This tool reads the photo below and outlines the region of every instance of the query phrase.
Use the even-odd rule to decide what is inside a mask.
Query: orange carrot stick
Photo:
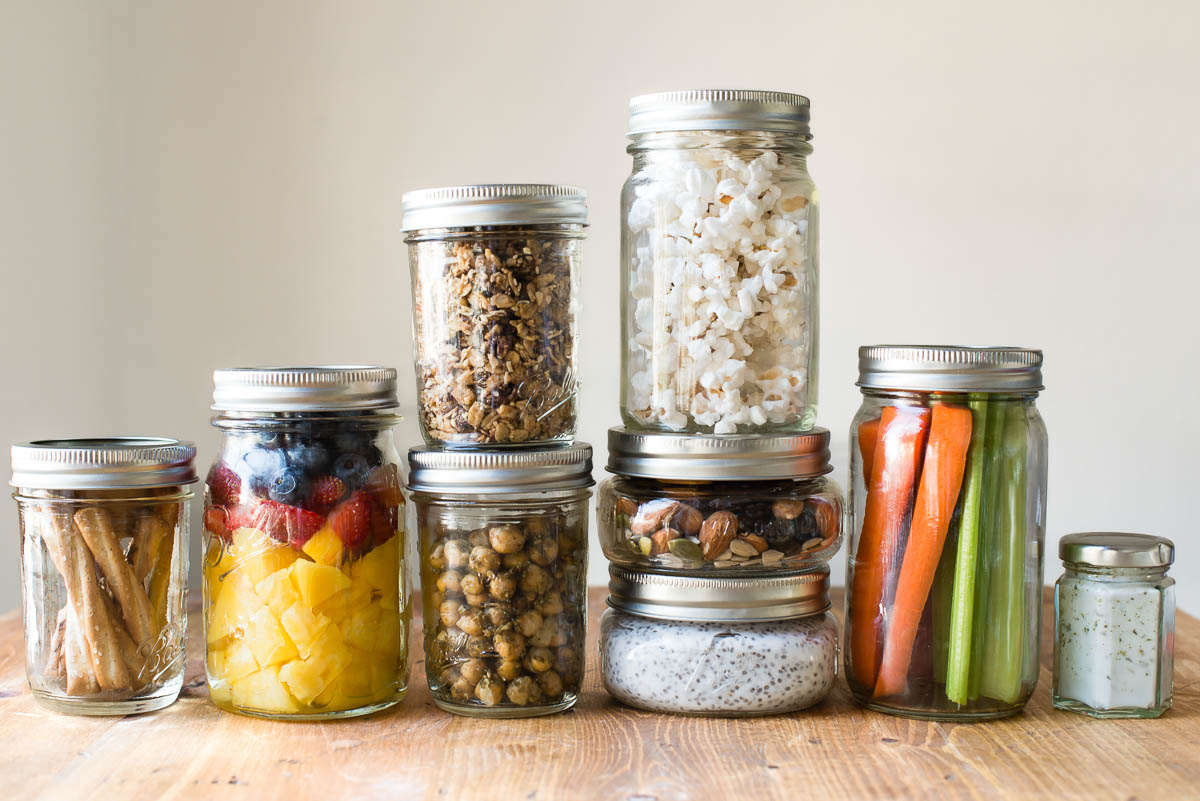
[[[880,669],[874,691],[875,698],[905,692],[918,626],[926,605],[963,481],[972,429],[972,414],[968,407],[938,405],[933,407],[931,425],[909,533],[889,617]]]
[[[874,419],[863,422],[859,427],[858,434],[859,447],[862,461],[862,473],[865,482],[869,482],[872,475],[872,465],[878,441],[878,434],[880,426],[880,419]]]
[[[885,582],[898,566],[908,516],[929,426],[930,409],[922,407],[884,407],[882,414],[877,447],[872,459],[872,471],[857,551],[853,564],[850,618],[852,630],[850,640],[850,664],[852,677],[864,687],[873,688],[883,640]]]

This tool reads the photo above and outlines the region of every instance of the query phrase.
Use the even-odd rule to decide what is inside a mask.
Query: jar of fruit
[[[579,443],[558,449],[488,452],[446,451],[421,448],[409,451],[410,487],[416,512],[420,548],[426,673],[435,704],[449,712],[478,717],[523,717],[548,714],[571,708],[577,700],[583,674],[585,645],[588,501],[591,494],[591,447]]]
[[[205,508],[204,607],[207,676],[213,701],[223,709],[263,717],[314,719],[362,715],[396,704],[407,690],[409,595],[404,568],[403,488],[392,428],[397,423],[396,370],[386,367],[331,367],[223,369],[214,373],[214,425],[222,432],[218,455],[208,476]]]

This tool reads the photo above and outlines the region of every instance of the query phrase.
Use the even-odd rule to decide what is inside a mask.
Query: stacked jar
[[[435,704],[450,712],[479,717],[521,717],[548,714],[571,708],[577,700],[583,676],[586,611],[587,511],[591,490],[591,447],[574,441],[577,419],[577,334],[580,252],[587,222],[586,193],[568,185],[508,184],[442,188],[408,193],[402,198],[412,280],[414,350],[420,425],[427,446],[409,451],[410,489],[416,515],[422,594],[426,675]]]
[[[614,474],[599,490],[597,511],[601,542],[610,561],[610,608],[603,617],[600,647],[602,676],[609,693],[625,703],[655,711],[733,716],[786,712],[810,706],[826,696],[836,675],[838,633],[830,609],[827,562],[841,544],[843,511],[840,491],[829,478],[829,431],[815,428],[817,348],[817,245],[815,189],[807,172],[809,104],[802,96],[771,92],[704,90],[647,95],[631,100],[629,151],[635,163],[622,197],[622,427],[610,430],[608,470]]]

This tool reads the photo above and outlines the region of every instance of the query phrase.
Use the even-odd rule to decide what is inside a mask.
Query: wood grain
[[[853,707],[841,681],[829,700],[813,710],[789,716],[736,720],[671,717],[622,708],[604,694],[592,663],[578,709],[554,717],[512,721],[476,721],[442,713],[431,704],[418,652],[409,695],[399,707],[366,719],[320,724],[273,723],[222,713],[208,702],[201,670],[198,622],[193,606],[187,681],[182,700],[160,713],[120,719],[76,718],[41,710],[27,692],[18,612],[0,616],[0,722],[6,799],[238,799],[302,801],[340,799],[620,799],[624,801],[683,799],[1112,799],[1119,801],[1200,798],[1200,648],[1195,647],[1200,621],[1181,613],[1178,624],[1175,707],[1158,721],[1096,721],[1050,708],[1047,631],[1043,631],[1043,664],[1038,689],[1025,715],[981,725],[910,722]],[[592,589],[591,632],[596,632],[605,590]]]

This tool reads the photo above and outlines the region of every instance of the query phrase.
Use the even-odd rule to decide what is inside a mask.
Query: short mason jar
[[[1059,542],[1059,555],[1065,568],[1055,587],[1055,639],[1052,699],[1055,707],[1100,718],[1158,718],[1172,705],[1175,615],[1175,581],[1166,574],[1174,558],[1174,544],[1166,538],[1124,533],[1084,533],[1065,536]]]
[[[410,485],[419,535],[426,674],[434,702],[445,711],[475,717],[508,718],[553,714],[572,707],[578,698],[584,670],[585,650],[588,503],[591,493],[591,447],[579,443],[555,449],[468,452],[418,448],[409,451]]]
[[[218,454],[207,478],[203,602],[206,644],[206,669],[211,698],[221,709],[259,717],[307,720],[360,716],[391,706],[403,698],[407,687],[410,593],[405,570],[404,499],[400,460],[391,431],[397,422],[396,370],[378,367],[225,368],[214,373],[214,424],[221,432]]]
[[[631,99],[628,138],[634,168],[622,191],[622,360],[621,415],[627,429],[723,434],[806,430],[816,423],[818,336],[818,264],[817,193],[805,161],[810,153],[809,100],[801,95],[759,91],[696,90],[644,95]]]
[[[412,282],[414,355],[421,431],[429,446],[498,446],[543,444],[574,439],[578,390],[577,334],[581,250],[587,223],[586,192],[566,185],[502,184],[440,188],[406,193],[402,200]]]
[[[22,585],[27,676],[34,699],[52,711],[85,715],[125,715],[162,709],[176,700],[184,683],[189,503],[193,495],[195,447],[187,441],[154,438],[113,438],[29,441],[12,447],[12,481],[20,514]]]
[[[859,382],[864,400],[851,425],[851,481],[846,623],[846,676],[854,700],[873,709],[916,718],[966,720],[1002,717],[1020,711],[1033,693],[1038,674],[1047,471],[1047,433],[1034,401],[1042,388],[1041,351],[1006,348],[872,346],[859,349]]]
[[[608,470],[616,475],[600,484],[596,501],[600,542],[609,561],[631,569],[682,575],[726,577],[811,570],[823,567],[841,546],[843,527],[843,502],[840,488],[827,474],[831,472],[828,430],[818,429],[795,435],[683,435],[630,431],[619,427],[610,429]]]
[[[633,571],[611,565],[609,607],[602,616],[599,646],[601,678],[608,693],[622,703],[651,711],[679,714],[734,717],[788,713],[822,702],[832,688],[837,671],[838,637],[836,620],[830,612],[828,567],[804,574],[751,578],[721,578],[669,576]]]

